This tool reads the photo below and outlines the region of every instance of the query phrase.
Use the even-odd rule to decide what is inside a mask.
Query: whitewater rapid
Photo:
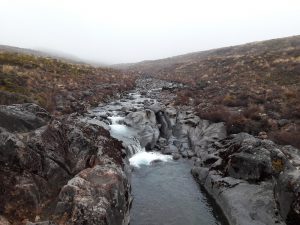
[[[145,148],[142,148],[139,141],[138,140],[138,135],[134,129],[123,124],[124,117],[118,116],[111,116],[109,118],[111,122],[110,128],[110,132],[112,136],[124,142],[129,150],[131,154],[129,160],[131,166],[139,168],[140,167],[144,165],[148,166],[157,161],[164,162],[171,161],[172,157],[168,155],[164,155],[159,152],[147,152],[146,153]]]

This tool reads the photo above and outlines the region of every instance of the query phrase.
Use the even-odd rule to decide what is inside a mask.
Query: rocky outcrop
[[[280,213],[285,220],[286,220],[288,224],[297,224],[300,220],[300,171],[296,169],[288,169],[290,170],[286,170],[279,174],[279,176],[276,180],[275,183],[275,190],[274,188],[275,197],[278,203]]]
[[[200,148],[205,148],[209,146],[209,144],[210,144],[223,139],[227,136],[226,129],[224,125],[224,123],[210,123],[209,121],[205,120],[201,120],[197,123],[192,123],[192,127],[188,130],[188,136],[189,142],[193,149]]]
[[[111,138],[109,132],[99,125],[87,122],[74,114],[58,118],[53,118],[49,122],[49,114],[41,108],[35,105],[26,105],[1,106],[1,112],[7,120],[0,119],[0,216],[0,222],[6,224],[67,224],[71,225],[80,224],[103,224],[107,225],[128,224],[129,220],[128,212],[131,199],[130,194],[130,186],[127,176],[127,159],[122,150],[122,144],[115,139]],[[11,121],[9,125],[6,120]]]
[[[243,225],[247,225],[256,224],[260,225],[273,224],[285,224],[278,214],[275,200],[273,196],[273,186],[271,182],[251,183],[230,177],[225,177],[221,174],[215,171],[211,171],[207,168],[201,167],[194,167],[192,172],[195,177],[200,183],[216,201],[222,209],[230,224]]]
[[[206,148],[211,144],[226,137],[226,131],[225,127],[223,123],[212,123],[206,120],[201,119],[190,111],[178,110],[171,106],[169,106],[164,109],[160,111],[156,114],[160,128],[160,135],[168,140],[168,144],[163,145],[159,143],[161,149],[164,154],[171,154],[177,159],[179,154],[183,157],[191,158],[199,153],[199,149]]]
[[[145,147],[148,150],[153,149],[159,137],[159,130],[155,114],[152,110],[148,109],[140,111],[134,112],[129,113],[124,120],[125,124],[136,129],[138,133],[138,137],[141,145],[141,147]]]
[[[129,223],[129,210],[130,196],[127,179],[124,171],[113,163],[108,161],[103,165],[97,165],[91,168],[88,168],[82,171],[64,185],[60,192],[58,201],[54,215],[56,221],[60,224],[87,224],[96,225],[101,224],[105,225],[110,224],[114,225],[127,224]]]
[[[4,128],[11,132],[25,132],[33,130],[45,125],[50,118],[50,116],[47,111],[35,104],[31,103],[26,103],[28,104],[19,104],[7,106],[5,105],[1,105],[0,108],[0,125]]]
[[[295,224],[295,221],[299,221],[299,191],[300,183],[298,165],[299,151],[291,146],[279,146],[268,140],[262,140],[245,133],[240,133],[231,136],[223,140],[211,144],[205,149],[198,149],[197,158],[192,173],[198,182],[203,185],[210,194],[214,197],[225,213],[230,223],[242,225],[255,224]],[[289,154],[286,153],[288,147]]]

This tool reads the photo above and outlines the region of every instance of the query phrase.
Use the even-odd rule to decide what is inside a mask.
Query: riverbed
[[[123,121],[127,113],[124,109],[129,108],[133,111],[132,106],[138,110],[143,110],[143,102],[156,102],[156,99],[143,98],[138,92],[128,93],[128,96],[109,105],[104,107],[103,110],[109,111],[111,115],[108,119],[111,121],[110,128],[110,132],[112,136],[120,140],[127,146],[130,165],[132,169],[131,176],[131,181],[133,201],[131,210],[130,221],[130,225],[227,225],[226,220],[221,211],[215,203],[207,194],[204,190],[202,190],[193,178],[190,172],[192,167],[192,160],[184,159],[174,161],[170,155],[165,155],[158,151],[147,151],[139,145],[138,136],[138,132],[131,127],[125,125]]]

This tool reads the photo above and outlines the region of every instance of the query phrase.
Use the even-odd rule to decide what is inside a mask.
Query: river
[[[127,126],[122,123],[126,114],[124,114],[124,107],[136,107],[138,111],[143,108],[141,102],[150,100],[144,99],[137,93],[130,93],[130,98],[126,98],[118,101],[109,106],[105,106],[102,110],[109,110],[111,115],[109,118],[111,122],[110,131],[112,136],[124,142],[129,148],[131,154],[129,160],[132,169],[131,180],[133,201],[131,211],[131,220],[130,225],[223,225],[227,225],[226,220],[221,211],[211,198],[198,185],[193,178],[190,172],[192,165],[192,160],[182,159],[176,161],[172,160],[172,156],[164,155],[159,152],[147,152],[140,145],[137,137],[138,133],[132,128]]]

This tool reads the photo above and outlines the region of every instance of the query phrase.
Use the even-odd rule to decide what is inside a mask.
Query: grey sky
[[[167,57],[185,53],[255,41],[300,34],[300,0],[184,0],[180,1],[174,0],[31,0],[0,0],[0,44],[37,49],[46,49],[71,54],[86,59],[107,63],[117,63],[130,62]]]

